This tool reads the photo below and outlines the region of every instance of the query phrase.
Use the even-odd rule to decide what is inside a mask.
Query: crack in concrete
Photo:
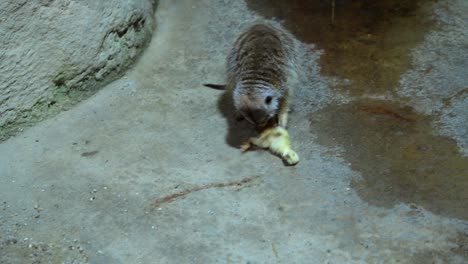
[[[248,177],[243,179],[239,181],[236,181],[224,183],[213,183],[196,187],[187,189],[184,190],[176,193],[159,198],[155,199],[153,203],[154,206],[157,207],[163,204],[172,202],[173,201],[180,197],[182,197],[192,193],[212,188],[221,188],[237,186],[241,186],[254,180],[258,178],[260,178],[260,176],[255,176],[251,177]]]

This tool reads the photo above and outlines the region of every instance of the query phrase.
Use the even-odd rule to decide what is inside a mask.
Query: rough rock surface
[[[0,2],[0,141],[14,134],[23,127],[71,105],[91,93],[100,81],[109,81],[116,77],[132,62],[150,37],[152,33],[154,0],[136,0],[132,1],[114,0],[105,1],[41,0],[34,1],[20,0],[7,0]]]

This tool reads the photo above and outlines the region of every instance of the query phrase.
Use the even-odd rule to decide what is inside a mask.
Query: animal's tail
[[[213,89],[220,90],[226,90],[226,85],[212,84],[202,84],[205,86]]]

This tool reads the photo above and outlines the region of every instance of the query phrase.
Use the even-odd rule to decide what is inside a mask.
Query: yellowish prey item
[[[265,129],[258,137],[252,137],[245,143],[241,146],[241,150],[244,152],[250,149],[254,145],[261,148],[269,149],[273,153],[282,157],[288,165],[296,165],[299,161],[299,157],[297,153],[291,148],[291,143],[290,139],[289,134],[286,129],[278,126],[277,127],[269,128]]]

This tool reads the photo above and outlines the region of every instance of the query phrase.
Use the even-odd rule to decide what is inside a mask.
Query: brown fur
[[[258,24],[249,28],[246,32],[242,33],[236,41],[228,56],[227,63],[227,75],[228,81],[227,88],[232,94],[235,108],[245,119],[259,127],[263,127],[271,120],[275,120],[281,126],[286,127],[287,123],[289,106],[289,97],[290,93],[287,83],[292,71],[294,71],[295,57],[294,44],[291,36],[284,31],[269,25]]]

